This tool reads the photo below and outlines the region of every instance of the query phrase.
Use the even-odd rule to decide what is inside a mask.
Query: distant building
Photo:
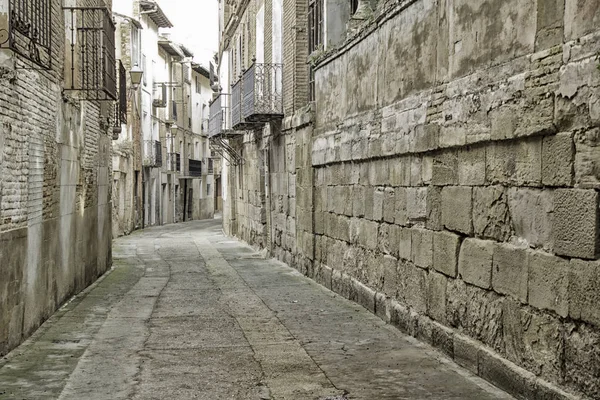
[[[173,42],[165,29],[173,28],[172,24],[159,5],[152,1],[120,2],[120,11],[131,12],[130,16],[114,13],[121,34],[119,53],[124,66],[128,70],[137,64],[145,72],[139,90],[129,93],[127,106],[130,110],[128,122],[114,142],[115,153],[114,158],[114,235],[122,235],[138,228],[213,217],[215,208],[214,187],[214,169],[208,170],[212,160],[207,138],[208,103],[211,95],[208,70],[193,61],[193,53],[183,45]]]

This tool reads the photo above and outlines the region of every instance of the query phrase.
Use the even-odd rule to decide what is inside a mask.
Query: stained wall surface
[[[52,67],[48,70],[43,70],[8,50],[0,50],[0,356],[5,354],[24,340],[70,296],[84,289],[111,266],[111,140],[112,126],[107,125],[108,109],[101,102],[80,100],[73,92],[65,91],[65,55],[71,43],[66,40],[63,1],[50,0],[52,36]]]

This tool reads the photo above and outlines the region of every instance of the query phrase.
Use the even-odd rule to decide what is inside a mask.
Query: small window
[[[143,75],[143,85],[146,86],[147,86],[147,77],[148,73],[147,63],[147,59],[145,54],[143,54],[142,57],[142,63],[141,67],[144,72]]]
[[[133,65],[138,65],[142,69],[141,62],[141,56],[140,52],[141,48],[141,38],[139,29],[135,25],[131,24],[132,28],[131,34],[132,50],[132,61]]]
[[[350,0],[351,2],[351,15],[354,15],[356,12],[358,8],[358,6],[359,0]]]
[[[309,0],[308,24],[309,26],[309,54],[311,54],[319,49],[323,47],[324,36],[323,33],[323,0]],[[315,87],[314,72],[312,67],[309,68],[309,101],[315,101]]]
[[[211,194],[211,184],[207,184],[207,196],[210,196]]]
[[[196,92],[197,94],[201,94],[201,90],[200,81],[198,77],[199,76],[195,76],[195,86]]]

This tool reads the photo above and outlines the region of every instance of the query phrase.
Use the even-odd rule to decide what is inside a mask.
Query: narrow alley
[[[152,228],[115,240],[113,269],[95,284],[69,302],[53,316],[25,343],[0,361],[0,399],[112,399],[295,399],[508,399],[512,398],[448,361],[438,352],[401,333],[361,307],[338,296],[277,261],[264,259],[249,247],[222,234],[220,221],[214,220]]]

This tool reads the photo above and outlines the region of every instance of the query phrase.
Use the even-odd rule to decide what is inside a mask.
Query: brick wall
[[[110,186],[109,182],[111,153],[110,138],[105,127],[101,126],[101,104],[75,100],[70,94],[63,94],[65,49],[65,31],[62,1],[52,0],[50,4],[52,21],[52,67],[48,71],[30,68],[32,63],[3,49],[0,70],[0,149],[1,157],[0,204],[0,355],[5,354],[26,338],[70,296],[80,291],[92,282],[110,266],[111,260]]]

